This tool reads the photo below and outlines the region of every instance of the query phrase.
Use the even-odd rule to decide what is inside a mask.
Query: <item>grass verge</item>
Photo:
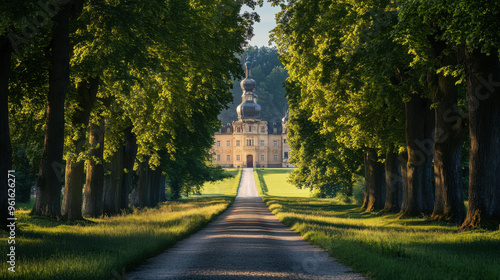
[[[122,279],[124,271],[131,269],[144,260],[157,254],[170,247],[178,241],[190,235],[199,230],[221,213],[233,202],[241,171],[237,176],[220,182],[229,186],[224,196],[198,197],[163,203],[155,208],[140,210],[135,210],[132,214],[96,219],[91,219],[81,222],[71,223],[37,217],[31,217],[28,210],[18,210],[16,214],[17,218],[16,242],[15,246],[16,258],[16,272],[12,273],[7,270],[9,265],[4,261],[0,266],[0,279]],[[0,242],[7,244],[6,234],[3,234]]]
[[[264,201],[279,220],[310,242],[318,245],[345,264],[373,279],[500,279],[500,264],[499,260],[500,244],[500,231],[491,232],[480,231],[457,233],[458,226],[436,222],[431,222],[423,218],[414,218],[398,219],[398,214],[376,213],[366,213],[356,205],[340,205],[333,199],[300,198],[269,196],[263,196]],[[273,193],[273,188],[284,189],[282,184],[265,182],[269,193]]]

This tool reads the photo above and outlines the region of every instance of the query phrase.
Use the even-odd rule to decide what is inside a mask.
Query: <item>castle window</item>
[[[264,140],[260,140],[260,146],[265,146],[265,144]]]
[[[221,142],[219,141],[217,141],[217,147],[220,147],[221,146]]]
[[[231,160],[231,156],[229,155],[227,155],[227,161],[229,162]]]
[[[236,146],[240,146],[241,144],[240,145],[240,140],[237,140],[236,142]]]
[[[273,141],[273,146],[277,147],[278,145],[278,141],[276,140]]]
[[[286,139],[287,138],[283,139],[283,143],[286,143]]]
[[[249,126],[248,129],[249,132],[252,132],[252,126]]]
[[[230,144],[230,141],[226,141],[226,144],[229,148]]]
[[[273,157],[274,161],[278,161],[278,155],[274,155]]]
[[[217,155],[217,161],[220,161],[221,160],[220,155]]]
[[[254,146],[254,139],[247,139],[247,146]]]
[[[240,155],[236,155],[236,160],[239,161],[240,161]]]
[[[237,127],[237,132],[241,132],[241,131],[240,127]]]
[[[261,126],[261,133],[265,133],[265,127],[263,126]]]
[[[265,160],[265,156],[263,155],[261,155],[261,161],[264,161]]]
[[[289,152],[284,152],[284,159],[288,159],[288,155],[289,157],[288,153]]]

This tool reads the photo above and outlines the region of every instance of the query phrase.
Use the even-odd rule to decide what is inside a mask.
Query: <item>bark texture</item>
[[[104,145],[105,125],[104,118],[100,118],[99,126],[90,121],[90,133],[89,142],[92,146],[89,150],[89,155],[91,159],[87,161],[87,170],[85,187],[84,191],[83,216],[94,217],[102,216],[103,196],[104,172],[103,149]]]
[[[409,153],[405,152],[399,155],[400,162],[400,166],[402,181],[402,187],[401,202],[401,206],[402,207],[400,207],[402,214],[405,209],[407,209],[408,201],[408,176],[407,172],[408,158],[408,154]]]
[[[431,219],[436,220],[444,220],[459,223],[463,222],[465,215],[465,209],[463,201],[463,192],[461,178],[461,157],[464,127],[463,120],[459,114],[457,101],[458,97],[457,88],[455,85],[456,79],[450,76],[446,77],[442,74],[436,74],[430,71],[427,78],[433,100],[437,105],[435,109],[435,124],[434,163],[435,187],[435,202]],[[447,64],[455,63],[448,59]]]
[[[401,203],[400,199],[402,190],[402,181],[400,164],[398,155],[393,152],[388,152],[386,155],[386,159],[384,164],[385,170],[385,181],[386,191],[385,200],[384,211],[393,212],[398,212],[400,209]]]
[[[12,167],[12,151],[9,126],[8,96],[9,94],[9,79],[11,68],[11,56],[12,50],[9,41],[6,37],[2,36],[0,38],[0,209],[1,229],[6,229],[8,213],[8,172]]]
[[[467,96],[470,137],[471,141],[469,167],[469,206],[466,218],[461,227],[461,231],[474,229],[479,227],[495,229],[499,229],[500,217],[500,100],[500,65],[499,56],[497,50],[492,50],[490,55],[483,54],[478,51],[470,52],[466,47],[462,47],[459,57],[460,61],[464,67],[467,81]]]
[[[408,157],[406,170],[407,176],[407,196],[402,213],[405,216],[417,216],[423,213],[429,214],[432,212],[433,198],[433,194],[430,164],[432,163],[431,158],[434,139],[429,126],[433,121],[433,114],[430,108],[430,100],[415,95],[405,104],[406,120],[406,137]]]
[[[124,176],[123,158],[124,154],[123,149],[124,151],[123,145],[120,145],[119,149],[111,157],[110,161],[104,164],[105,168],[104,185],[103,210],[103,214],[108,215],[115,215],[120,213],[120,202],[122,187],[122,183]]]
[[[128,208],[129,202],[129,193],[131,192],[133,184],[133,168],[136,155],[137,151],[137,146],[136,141],[134,135],[131,130],[131,128],[126,129],[124,134],[125,136],[126,142],[124,147],[123,164],[127,171],[124,175],[122,182],[120,201],[120,209],[124,209]]]
[[[69,54],[70,50],[69,39],[69,24],[71,1],[61,7],[59,11],[53,18],[53,22],[52,39],[50,43],[50,50],[49,85],[47,97],[46,122],[44,146],[39,171],[39,175],[36,190],[36,198],[31,214],[53,217],[60,216],[61,210],[61,205],[60,201],[61,195],[62,179],[61,172],[57,169],[63,166],[64,126],[65,122],[64,115],[64,106],[67,88],[69,83]]]
[[[132,206],[141,208],[149,205],[150,192],[149,189],[150,185],[148,182],[149,169],[148,164],[146,159],[145,161],[138,164],[138,168],[136,172],[136,176],[134,184],[134,188],[131,201]]]
[[[83,219],[82,212],[82,191],[84,183],[84,162],[78,159],[78,155],[83,152],[83,148],[86,141],[86,125],[88,124],[91,111],[97,95],[99,84],[99,78],[92,78],[78,83],[77,88],[78,94],[77,109],[72,117],[72,123],[74,127],[80,127],[78,138],[72,137],[72,144],[74,156],[68,157],[66,161],[65,182],[63,202],[61,212],[62,216],[68,220],[74,220]]]
[[[365,155],[365,195],[364,202],[362,207],[366,209],[366,212],[370,212],[376,210],[382,209],[384,207],[385,193],[385,174],[384,165],[377,161],[377,155],[376,150],[372,149],[368,149]]]
[[[150,191],[149,206],[152,207],[156,206],[160,201],[160,195],[161,187],[160,183],[161,177],[161,170],[158,168],[154,170],[151,169],[148,171],[150,175],[148,179],[150,184],[149,191]]]

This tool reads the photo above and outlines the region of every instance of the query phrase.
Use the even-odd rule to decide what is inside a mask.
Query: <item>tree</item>
[[[12,63],[14,51],[19,51],[19,45],[27,42],[26,38],[19,36],[20,33],[32,35],[37,31],[28,32],[24,22],[20,19],[22,15],[31,15],[34,10],[31,1],[20,1],[6,0],[1,3],[0,16],[0,111],[0,156],[2,159],[0,163],[0,219],[2,219],[0,226],[4,230],[7,223],[8,211],[8,176],[9,172],[12,168],[13,158],[12,154],[13,152],[11,141],[11,130],[9,127],[9,101],[11,93],[10,87],[12,74],[13,63]]]
[[[52,37],[50,45],[50,51],[49,87],[47,97],[47,112],[44,147],[37,185],[37,193],[35,203],[33,208],[30,214],[54,217],[60,216],[60,195],[62,182],[60,180],[58,174],[54,170],[54,166],[62,163],[64,140],[64,105],[67,89],[69,82],[69,54],[70,50],[69,39],[69,22],[73,0],[60,7],[59,11],[53,18],[54,22],[52,32]]]
[[[68,220],[73,220],[82,219],[82,183],[84,175],[84,166],[83,161],[78,159],[83,151],[85,144],[87,126],[92,108],[96,99],[99,86],[99,78],[95,78],[79,82],[77,88],[76,103],[72,114],[71,125],[75,126],[74,133],[69,140],[71,148],[74,152],[71,154],[67,152],[66,159],[65,182],[63,201],[62,204],[61,215]]]
[[[485,3],[481,1],[441,1],[401,1],[402,6],[409,18],[415,16],[420,24],[425,21],[434,33],[434,43],[442,42],[458,52],[456,58],[462,69],[453,74],[465,79],[468,111],[468,121],[471,144],[469,164],[469,206],[467,216],[460,230],[466,230],[478,227],[497,228],[500,215],[498,203],[498,175],[499,146],[493,144],[499,141],[499,132],[498,113],[500,109],[498,100],[499,62],[498,50],[500,45],[498,31],[495,27],[499,24],[499,17],[500,9],[496,3],[491,2]],[[451,111],[456,115],[451,118],[451,123],[458,121],[456,109]],[[428,31],[429,27],[423,30]]]
[[[465,209],[463,205],[461,178],[461,148],[464,137],[465,122],[458,111],[458,96],[459,86],[455,85],[457,79],[451,75],[449,68],[456,68],[457,64],[456,51],[456,46],[443,41],[440,37],[443,32],[436,24],[435,20],[430,20],[419,12],[416,1],[413,6],[407,2],[402,7],[399,16],[401,20],[396,27],[403,40],[410,48],[415,57],[412,63],[414,68],[429,69],[422,72],[422,76],[426,75],[425,79],[430,97],[434,103],[435,117],[435,139],[427,138],[424,144],[428,146],[427,151],[433,144],[435,184],[435,202],[433,212],[431,217],[436,220],[445,220],[459,222],[463,222]]]
[[[0,219],[2,219],[2,229],[4,229],[7,223],[8,211],[7,213],[8,202],[7,198],[8,182],[7,177],[9,173],[8,172],[12,167],[12,150],[10,137],[8,113],[9,77],[10,72],[11,52],[12,52],[10,43],[5,36],[0,36],[0,107],[0,136],[0,156],[2,159],[0,163]]]
[[[368,194],[377,192],[376,197],[383,200],[385,193],[383,187],[373,182],[385,183],[383,168],[374,168],[373,152],[381,154],[398,152],[403,143],[401,135],[404,122],[401,89],[391,85],[390,81],[399,66],[409,59],[405,54],[405,48],[393,42],[391,35],[392,24],[397,20],[397,14],[394,8],[384,1],[366,1],[362,3],[350,3],[326,1],[293,1],[280,12],[278,26],[274,31],[274,37],[283,61],[290,73],[290,80],[299,84],[304,92],[298,99],[300,108],[311,107],[311,114],[308,118],[320,125],[318,131],[333,143],[329,138],[334,138],[338,146],[344,146],[343,150],[354,150],[372,155],[367,160],[365,184]],[[331,147],[332,156],[343,162],[346,155],[338,152],[341,148]],[[370,203],[370,210],[383,207],[384,201]],[[395,170],[387,171],[388,176],[399,173],[396,166]],[[351,180],[357,168],[353,168],[350,175]],[[332,166],[337,165],[329,161]],[[294,150],[292,154],[299,152]]]

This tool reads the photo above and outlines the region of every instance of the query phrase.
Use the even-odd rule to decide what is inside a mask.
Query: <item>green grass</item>
[[[203,197],[224,196],[234,196],[236,195],[241,176],[241,169],[226,169],[225,171],[235,177],[225,179],[225,180],[215,182],[211,182],[205,183],[201,192]],[[197,197],[200,195],[195,195],[191,197]]]
[[[399,219],[397,214],[377,213],[365,213],[356,205],[339,205],[335,199],[298,198],[267,196],[262,199],[279,219],[310,242],[318,245],[345,264],[373,279],[500,279],[500,232],[477,231],[457,234],[458,226],[437,222],[431,222],[423,218],[413,218]],[[276,191],[283,192],[286,187],[278,181],[265,181],[269,194]]]
[[[288,182],[288,175],[295,169],[281,168],[268,168],[264,169],[254,169],[254,175],[258,190],[260,196],[270,196],[293,197],[310,197],[311,193],[309,189],[299,189],[295,187]],[[273,186],[269,189],[268,185]]]
[[[163,203],[155,208],[136,210],[131,214],[95,219],[72,223],[37,217],[31,217],[28,210],[18,210],[16,214],[17,218],[16,245],[16,273],[7,272],[8,265],[5,261],[0,264],[0,279],[114,279],[120,276],[124,270],[129,270],[136,266],[146,259],[155,255],[172,246],[175,242],[188,236],[199,230],[221,213],[233,202],[241,174],[236,170],[237,176],[221,182],[220,190],[221,196],[215,196],[211,192],[209,197],[198,197]],[[0,242],[7,244],[6,236],[3,232]]]

